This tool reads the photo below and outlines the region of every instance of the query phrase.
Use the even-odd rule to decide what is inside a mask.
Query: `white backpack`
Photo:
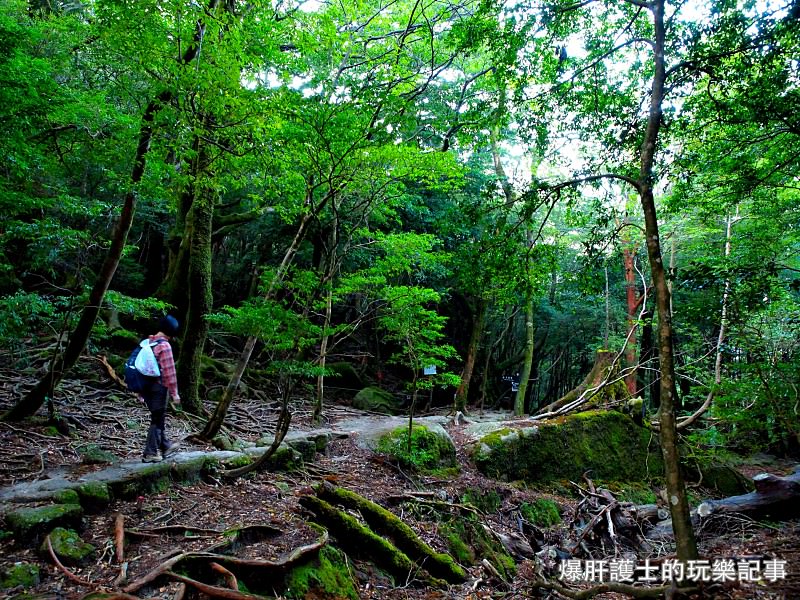
[[[155,355],[152,349],[158,342],[150,344],[149,339],[144,339],[139,345],[141,349],[136,357],[134,365],[137,371],[144,376],[156,377],[160,376],[160,369]]]

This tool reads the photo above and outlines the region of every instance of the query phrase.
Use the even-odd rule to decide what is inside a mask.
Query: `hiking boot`
[[[161,453],[155,454],[145,454],[142,459],[142,462],[147,463],[154,463],[161,462],[163,459]]]
[[[168,457],[172,455],[177,452],[180,448],[181,444],[180,442],[172,442],[174,443],[169,443],[166,447],[162,449],[162,454],[164,458]]]

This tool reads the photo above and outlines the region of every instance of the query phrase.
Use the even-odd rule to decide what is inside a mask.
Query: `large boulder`
[[[614,411],[588,411],[537,423],[533,426],[520,428],[505,427],[483,436],[472,447],[471,454],[479,470],[488,476],[503,480],[532,482],[568,479],[579,480],[587,470],[592,478],[621,481],[642,481],[663,475],[663,465],[655,437],[650,430],[637,425],[627,415]]]

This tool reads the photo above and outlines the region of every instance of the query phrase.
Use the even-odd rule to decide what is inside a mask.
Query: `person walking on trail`
[[[159,331],[153,335],[149,335],[148,340],[159,366],[160,376],[147,385],[140,395],[151,414],[151,421],[142,458],[143,462],[158,462],[177,451],[180,442],[170,442],[167,437],[165,426],[168,393],[176,405],[180,404],[175,365],[170,339],[177,334],[179,327],[177,319],[169,315],[162,318],[159,322]]]

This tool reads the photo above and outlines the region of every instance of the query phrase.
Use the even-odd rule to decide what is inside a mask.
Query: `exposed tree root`
[[[73,573],[61,563],[54,551],[50,537],[50,533],[45,537],[45,542],[50,556],[57,568],[62,571],[69,580],[79,585],[92,588],[98,587],[98,585],[92,582],[82,579]]]
[[[339,545],[354,554],[370,560],[393,576],[403,581],[409,581],[416,578],[429,585],[442,587],[446,582],[426,576],[410,558],[387,539],[377,534],[350,515],[336,508],[329,503],[315,496],[304,496],[299,499],[300,504],[315,514],[320,522],[337,538]]]
[[[220,588],[174,573],[179,564],[182,568],[191,567],[195,571],[204,573],[214,569],[211,564],[217,563],[217,572],[223,569],[232,575],[240,568],[250,573],[257,573],[259,577],[266,579],[279,576],[296,565],[304,562],[316,554],[328,541],[328,534],[324,531],[317,542],[297,548],[284,559],[274,561],[259,559],[243,559],[232,556],[208,552],[192,552],[182,553],[165,561],[143,576],[123,588],[124,593],[134,593],[163,577],[180,581],[212,596],[236,600],[248,598],[260,598],[251,594],[240,595],[238,591]],[[230,593],[226,595],[220,595],[219,589]]]
[[[463,570],[456,564],[451,556],[437,552],[421,540],[413,530],[394,514],[375,503],[349,490],[336,487],[328,482],[323,482],[316,491],[320,497],[331,502],[336,502],[359,512],[367,523],[375,532],[391,537],[398,549],[420,565],[432,575],[446,580],[451,583],[459,583],[464,581],[466,576]]]

